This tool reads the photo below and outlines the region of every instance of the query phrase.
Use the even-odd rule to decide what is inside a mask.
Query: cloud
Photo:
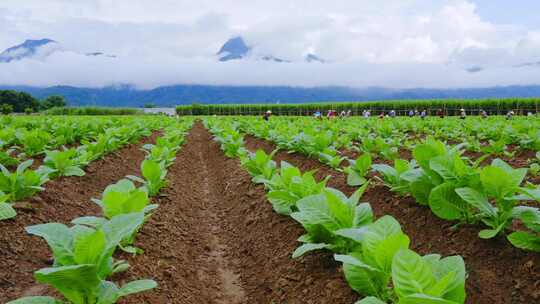
[[[40,60],[31,59],[0,65],[0,84],[101,86],[122,83],[131,83],[143,88],[182,83],[220,84],[297,85],[301,86],[332,85],[404,87],[444,87],[528,84],[538,77],[535,67],[517,69],[512,66],[540,60],[540,32],[515,25],[497,24],[486,20],[478,14],[476,4],[466,0],[441,1],[403,0],[376,1],[322,0],[275,1],[247,0],[198,1],[176,0],[89,0],[83,1],[61,0],[3,0],[0,4],[0,48],[6,48],[32,38],[50,38],[60,42],[63,49]],[[252,60],[223,63],[217,62],[215,54],[226,40],[235,35],[242,35],[253,48],[253,54],[266,55],[293,61],[293,63],[281,64]],[[325,64],[306,64],[301,61],[307,53],[313,53],[329,62]],[[89,57],[81,54],[97,51],[117,55],[117,58]]]

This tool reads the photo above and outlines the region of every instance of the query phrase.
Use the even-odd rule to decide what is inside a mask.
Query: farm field
[[[59,117],[55,116],[25,117],[2,117],[0,136],[0,303],[8,303],[78,303],[440,303],[539,303],[540,299],[540,121],[536,116],[507,119],[502,116],[457,118],[366,118],[323,119],[275,116],[266,121],[254,116],[212,116],[171,118],[151,116]]]

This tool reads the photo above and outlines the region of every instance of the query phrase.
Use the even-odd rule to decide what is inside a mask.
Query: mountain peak
[[[30,39],[26,40],[21,44],[11,47],[0,53],[0,63],[4,62],[5,63],[13,61],[22,60],[22,59],[32,57],[38,54],[38,51],[43,47],[49,45],[57,44],[57,42],[51,39],[45,38],[43,39],[34,40]]]
[[[217,54],[220,61],[227,61],[232,60],[241,59],[247,56],[251,49],[245,42],[241,36],[235,36],[237,37],[230,38],[221,48]]]
[[[305,57],[305,61],[309,63],[315,62],[324,63],[326,61],[320,58],[314,54],[312,53],[308,53]]]

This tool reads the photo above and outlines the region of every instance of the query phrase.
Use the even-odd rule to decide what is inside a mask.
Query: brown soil
[[[156,131],[151,137],[145,138],[137,144],[131,144],[90,164],[85,170],[87,174],[83,177],[62,177],[49,182],[45,186],[45,190],[24,202],[17,203],[16,206],[18,214],[16,218],[0,222],[0,304],[22,296],[35,295],[40,295],[46,292],[43,286],[37,285],[33,277],[33,272],[41,268],[50,266],[51,260],[50,250],[47,245],[41,238],[28,235],[23,228],[27,226],[51,222],[58,222],[66,224],[77,217],[91,215],[100,215],[100,208],[89,200],[99,196],[107,185],[114,183],[129,174],[139,174],[139,166],[144,157],[144,152],[139,149],[144,144],[153,142],[158,135]]]
[[[247,172],[240,167],[238,160],[226,158],[201,123],[196,123],[169,172],[169,187],[164,190],[165,196],[159,199],[160,207],[140,232],[136,245],[146,250],[143,255],[128,258],[132,268],[116,279],[121,282],[142,278],[154,278],[160,286],[155,290],[124,299],[120,303],[228,303],[353,303],[356,297],[344,281],[337,266],[328,254],[311,256],[304,259],[294,260],[290,257],[297,244],[296,240],[302,233],[302,228],[289,218],[280,216],[274,212],[267,201],[263,187],[253,185]]]
[[[477,236],[480,226],[468,226],[452,229],[453,223],[436,218],[428,208],[418,205],[411,197],[403,198],[395,195],[381,185],[374,183],[366,192],[362,200],[370,202],[377,217],[387,214],[394,216],[401,224],[404,231],[411,237],[411,248],[422,254],[438,253],[444,256],[459,254],[464,257],[468,273],[467,286],[467,304],[501,304],[505,303],[520,304],[540,303],[540,256],[536,253],[529,253],[513,247],[505,239],[482,240]],[[303,171],[317,169],[317,177],[322,178],[328,175],[334,176],[329,182],[329,186],[336,188],[349,195],[356,189],[346,184],[346,176],[342,173],[333,170],[317,161],[298,154],[290,154],[285,151],[279,151],[274,158],[278,162],[284,160],[298,167]],[[246,135],[246,147],[253,151],[260,148],[269,153],[275,148],[274,144]]]

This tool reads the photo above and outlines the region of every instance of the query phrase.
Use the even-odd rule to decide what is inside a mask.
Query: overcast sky
[[[540,61],[540,19],[535,15],[540,9],[540,1],[530,0],[457,0],[453,1],[399,0],[374,1],[370,0],[275,0],[271,1],[249,0],[46,0],[0,0],[0,51],[29,39],[50,38],[59,42],[59,49],[48,56],[8,63],[0,63],[0,84],[101,86],[128,83],[144,88],[183,83],[250,85],[298,85],[305,86],[328,85],[405,87],[472,87],[517,84],[540,84],[540,65],[516,66]],[[280,64],[253,59],[223,63],[217,61],[215,54],[226,40],[237,35],[243,36],[255,53],[283,58],[294,62]],[[308,53],[314,53],[328,61],[324,64],[304,63],[302,58]],[[113,54],[118,58],[88,57],[83,54],[98,51]],[[467,69],[479,70],[471,74]]]

